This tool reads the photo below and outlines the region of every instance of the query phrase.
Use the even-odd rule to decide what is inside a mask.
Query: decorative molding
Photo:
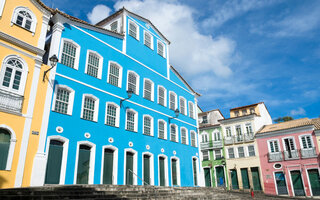
[[[296,133],[305,132],[313,131],[314,129],[314,125],[310,124],[312,125],[307,125],[300,127],[292,128],[283,130],[267,132],[263,133],[259,133],[254,136],[257,138],[267,138],[273,136],[279,136],[279,135],[283,136],[283,135]]]

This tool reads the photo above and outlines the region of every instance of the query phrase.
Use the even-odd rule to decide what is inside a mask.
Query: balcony
[[[245,140],[244,139],[243,135],[236,135],[238,136],[233,136],[235,137],[234,142],[235,143],[241,143]]]
[[[22,112],[22,105],[24,97],[23,96],[8,92],[0,89],[0,109],[3,110],[11,112],[20,113]]]
[[[201,142],[200,144],[201,150],[208,149],[211,147],[210,142]]]
[[[218,141],[212,141],[212,147],[215,148],[222,148],[223,146],[222,141],[220,140]]]
[[[249,142],[254,140],[254,134],[252,133],[248,133],[250,134],[245,134],[244,136],[244,140],[245,142]]]
[[[298,150],[293,150],[289,151],[284,151],[284,156],[285,160],[290,160],[299,159],[299,157]]]
[[[234,140],[233,136],[229,137],[225,137],[224,139],[224,143],[225,145],[232,144],[233,144]]]
[[[313,148],[303,149],[299,150],[301,151],[301,154],[302,158],[308,158],[317,157],[316,151],[315,147],[311,147]]]
[[[222,142],[223,141],[211,141],[209,142],[201,142],[200,144],[201,150],[210,149],[221,148],[223,147]]]
[[[282,153],[280,152],[276,152],[272,153],[268,153],[269,162],[271,162],[282,161],[283,159]]]

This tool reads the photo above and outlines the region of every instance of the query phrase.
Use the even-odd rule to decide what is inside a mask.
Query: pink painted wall
[[[313,169],[317,168],[319,171],[319,159],[317,158],[301,158],[300,149],[300,142],[299,135],[312,134],[312,138],[314,147],[316,147],[316,152],[319,157],[319,151],[315,135],[313,131],[308,131],[306,132],[298,132],[291,134],[284,134],[280,136],[275,136],[263,138],[257,138],[257,141],[260,159],[261,169],[264,182],[264,187],[265,193],[270,194],[277,195],[276,188],[276,183],[275,181],[274,172],[278,172],[280,171],[284,172],[286,180],[287,189],[290,196],[294,196],[293,187],[291,183],[291,179],[289,171],[296,170],[302,170],[301,175],[302,175],[303,183],[305,188],[305,192],[307,196],[311,196],[310,192],[311,188],[308,181],[307,170],[309,169]],[[287,160],[273,162],[269,162],[268,153],[269,152],[268,147],[268,141],[274,139],[278,139],[279,143],[280,151],[284,151],[285,149],[283,142],[283,138],[291,137],[295,137],[294,138],[296,148],[299,152],[300,159],[292,160]],[[280,169],[275,169],[274,166],[275,163],[280,163],[283,167]]]

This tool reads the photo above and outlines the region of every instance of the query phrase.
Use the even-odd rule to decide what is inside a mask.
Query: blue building
[[[53,26],[47,48],[50,48],[48,56],[57,55],[59,59],[57,66],[50,71],[49,79],[51,83],[48,88],[46,96],[46,109],[42,123],[38,152],[34,160],[31,185],[56,184],[121,184],[141,185],[146,184],[162,186],[199,186],[199,158],[197,126],[196,99],[199,95],[193,90],[170,64],[169,59],[169,42],[150,21],[123,8],[97,24],[92,25],[56,10],[52,20]]]

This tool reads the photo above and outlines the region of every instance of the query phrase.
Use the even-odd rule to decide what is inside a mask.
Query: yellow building
[[[229,181],[229,188],[234,189],[244,189],[263,190],[263,182],[261,174],[259,154],[257,145],[255,139],[256,132],[264,125],[272,124],[272,120],[264,103],[260,102],[255,104],[234,108],[230,110],[230,118],[219,120],[220,123],[224,132],[224,140],[227,172]]]
[[[0,106],[0,188],[5,188],[26,186],[30,185],[30,181],[33,159],[38,147],[39,134],[45,99],[45,93],[47,86],[47,79],[43,79],[44,71],[48,69],[48,66],[43,64],[44,49],[46,36],[48,29],[48,24],[51,14],[51,10],[37,0],[0,0]]]

